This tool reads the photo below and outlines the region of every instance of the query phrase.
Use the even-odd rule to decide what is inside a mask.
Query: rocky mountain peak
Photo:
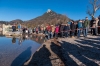
[[[49,9],[48,8],[47,13],[49,13],[53,10]]]

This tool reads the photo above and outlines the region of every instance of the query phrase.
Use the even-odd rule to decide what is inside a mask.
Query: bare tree
[[[94,17],[94,16],[98,9],[99,11],[100,7],[100,0],[89,0],[89,2],[91,6],[89,8],[88,6],[87,13],[88,14],[90,15],[88,16]]]

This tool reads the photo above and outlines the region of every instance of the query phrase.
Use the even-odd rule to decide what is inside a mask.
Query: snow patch
[[[51,9],[49,9],[48,8],[47,13],[51,12]]]

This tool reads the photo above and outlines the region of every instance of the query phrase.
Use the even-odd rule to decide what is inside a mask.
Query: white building
[[[2,32],[4,36],[7,32],[11,32],[12,30],[12,25],[7,25],[3,24],[2,27]]]
[[[2,24],[0,24],[0,34],[2,34]]]

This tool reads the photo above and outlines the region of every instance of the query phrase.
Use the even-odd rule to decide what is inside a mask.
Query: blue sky
[[[72,19],[76,20],[80,19],[84,19],[87,15],[89,17],[86,13],[88,2],[88,0],[0,0],[0,20],[9,21],[17,19],[25,20],[29,20],[37,17],[42,15],[43,14],[48,10],[46,9],[50,9],[58,13],[63,14],[67,16]],[[95,17],[98,17],[96,16],[100,15],[100,10],[96,13]]]

